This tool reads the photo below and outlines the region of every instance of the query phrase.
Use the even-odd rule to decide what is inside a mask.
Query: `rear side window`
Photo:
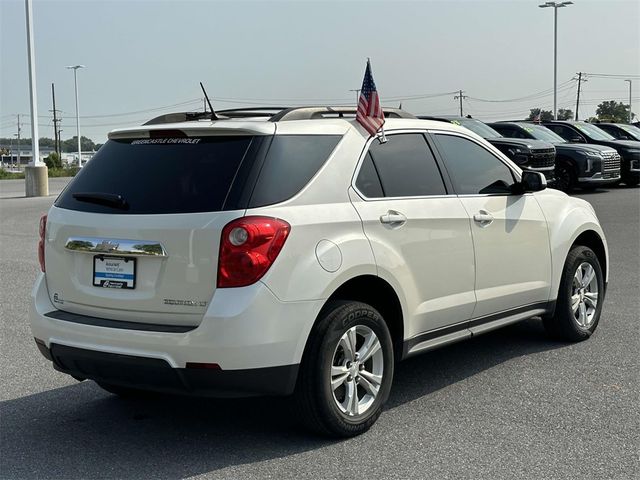
[[[356,180],[356,186],[360,192],[369,198],[377,198],[384,197],[384,195],[378,174],[376,170],[370,153],[368,152],[365,157]]]
[[[389,197],[444,195],[446,191],[440,172],[426,140],[422,134],[396,134],[388,136],[388,142],[381,144],[375,141],[371,145],[369,151],[374,166],[379,176],[383,195]],[[358,185],[360,178],[355,182]],[[361,174],[367,174],[361,170]]]
[[[157,138],[109,140],[83,168],[55,203],[58,207],[89,212],[116,214],[160,214],[206,212],[222,210],[238,169],[254,137],[248,136],[211,136],[196,138]],[[79,193],[120,195],[127,205],[125,209],[87,201],[81,201],[72,196]]]
[[[253,208],[282,202],[292,197],[300,191],[322,167],[333,151],[342,137],[338,135],[275,135],[269,148],[248,206]]]
[[[436,134],[439,149],[442,154],[446,168],[458,194],[501,194],[510,193],[514,180],[511,170],[501,161],[487,150],[469,139],[451,135]]]

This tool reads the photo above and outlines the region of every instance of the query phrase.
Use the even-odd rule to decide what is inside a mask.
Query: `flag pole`
[[[387,143],[388,139],[386,137],[384,130],[384,123],[383,123],[380,128],[380,133],[378,136],[378,140],[380,144],[382,144]],[[370,71],[372,70],[371,67],[370,59],[371,58],[367,57],[367,63]],[[380,109],[382,110],[382,105],[380,105]]]

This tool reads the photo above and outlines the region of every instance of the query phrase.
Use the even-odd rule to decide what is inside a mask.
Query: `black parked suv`
[[[595,122],[595,125],[599,128],[603,130],[611,135],[618,140],[623,140],[640,141],[640,130],[637,126],[628,124]]]
[[[614,148],[621,155],[621,178],[624,183],[630,186],[637,185],[640,181],[640,142],[636,141],[622,140],[617,140],[605,131],[590,123],[577,121],[549,121],[541,123],[571,143],[581,143],[601,145]]]
[[[615,183],[620,180],[620,156],[614,148],[598,145],[574,144],[568,142],[558,135],[544,126],[523,122],[498,122],[487,124],[506,137],[513,138],[542,140],[554,144],[556,149],[555,182],[552,187],[568,192],[577,186],[587,189],[591,189],[602,185]]]
[[[467,128],[485,139],[517,164],[520,168],[537,171],[543,173],[550,184],[554,179],[554,174],[556,151],[555,147],[548,142],[536,140],[508,138],[503,137],[500,133],[479,120],[468,117],[450,116],[417,116],[422,119],[445,121]]]

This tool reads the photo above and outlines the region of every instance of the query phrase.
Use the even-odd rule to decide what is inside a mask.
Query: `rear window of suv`
[[[324,163],[339,141],[340,136],[285,135],[276,137],[253,136],[212,136],[175,138],[110,139],[83,168],[56,201],[56,207],[87,212],[117,214],[163,214],[208,212],[246,208],[250,206],[262,206],[284,201],[302,189]],[[99,200],[105,196],[119,196],[127,206],[119,207]],[[97,196],[99,201],[91,200]]]

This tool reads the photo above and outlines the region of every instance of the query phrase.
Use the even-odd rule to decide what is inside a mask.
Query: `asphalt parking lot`
[[[80,383],[55,371],[37,351],[28,326],[29,293],[38,270],[36,251],[38,219],[55,198],[14,198],[24,194],[22,181],[1,181],[0,186],[0,383],[0,477],[8,479],[31,478],[360,478],[505,478],[629,479],[640,477],[640,328],[640,188],[615,188],[578,195],[594,204],[608,238],[611,257],[610,285],[599,328],[590,341],[571,345],[549,341],[535,319],[411,359],[398,366],[389,405],[376,425],[366,434],[347,441],[332,441],[314,437],[297,428],[286,403],[276,399],[214,400],[160,397],[143,400],[122,400],[104,392],[91,382]],[[54,179],[52,194],[64,187],[64,180]]]

